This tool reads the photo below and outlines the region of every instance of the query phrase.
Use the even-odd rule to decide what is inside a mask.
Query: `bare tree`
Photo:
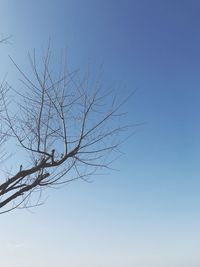
[[[121,125],[121,118],[124,114],[119,112],[124,101],[119,104],[110,92],[103,93],[102,89],[101,78],[91,83],[88,72],[81,80],[80,75],[77,71],[70,73],[65,66],[58,76],[51,68],[50,60],[51,58],[50,48],[47,52],[41,63],[36,62],[35,52],[29,58],[31,66],[31,71],[29,76],[11,59],[17,69],[22,77],[23,89],[18,91],[10,86],[5,82],[1,83],[0,91],[1,95],[0,108],[1,123],[0,128],[0,144],[3,145],[8,137],[25,151],[27,162],[24,160],[19,165],[14,173],[9,172],[4,180],[0,179],[0,207],[3,213],[19,207],[29,207],[41,204],[41,193],[44,189],[64,184],[79,179],[89,182],[89,177],[101,169],[109,168],[113,158],[109,156],[117,152],[121,137],[121,132],[127,129],[128,126]],[[8,102],[9,89],[17,94],[17,105]]]

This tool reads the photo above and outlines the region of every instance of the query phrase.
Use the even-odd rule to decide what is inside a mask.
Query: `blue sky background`
[[[6,72],[12,84],[18,77],[7,55],[10,54],[23,69],[27,67],[27,52],[35,48],[39,53],[45,49],[50,35],[54,52],[59,55],[67,48],[69,66],[83,70],[89,63],[96,71],[103,62],[104,70],[104,83],[109,86],[116,85],[116,93],[125,95],[137,88],[137,93],[127,105],[129,121],[146,122],[122,148],[126,154],[113,164],[121,170],[104,177],[94,178],[94,183],[90,184],[79,182],[74,183],[60,190],[50,191],[45,205],[30,212],[23,210],[0,216],[1,235],[0,242],[1,265],[5,267],[25,266],[52,267],[56,265],[60,267],[122,267],[169,267],[200,266],[199,248],[200,244],[200,163],[200,120],[199,116],[200,88],[200,2],[195,0],[185,1],[139,0],[135,1],[121,0],[98,1],[94,0],[21,1],[1,0],[0,5],[0,32],[1,36],[12,35],[11,45],[1,45],[0,54],[0,72],[2,79]]]

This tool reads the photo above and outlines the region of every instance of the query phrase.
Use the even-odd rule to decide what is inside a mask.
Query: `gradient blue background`
[[[170,267],[187,266],[200,267],[200,163],[200,14],[200,2],[193,0],[160,1],[96,0],[65,0],[50,1],[0,0],[0,35],[12,35],[11,45],[1,45],[0,54],[0,73],[2,78],[8,70],[8,77],[13,83],[18,77],[8,57],[9,53],[23,69],[27,67],[27,52],[35,48],[39,52],[43,51],[51,36],[53,50],[59,55],[67,48],[69,66],[83,70],[89,64],[96,69],[103,63],[105,84],[116,86],[116,93],[127,95],[136,88],[137,93],[126,107],[129,113],[128,121],[141,122],[145,121],[145,125],[137,130],[135,135],[121,148],[126,154],[113,164],[119,168],[121,172],[113,172],[108,175],[94,179],[94,183],[90,184],[79,182],[74,183],[60,190],[50,191],[45,205],[33,210],[34,214],[24,210],[0,216],[0,251],[1,265],[5,267],[26,266],[51,267],[55,266],[86,267]]]

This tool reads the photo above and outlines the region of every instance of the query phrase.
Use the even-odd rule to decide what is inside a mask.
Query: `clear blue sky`
[[[35,48],[40,52],[44,49],[50,36],[52,40],[52,47],[58,55],[67,47],[69,64],[74,68],[84,69],[88,63],[96,69],[103,63],[105,76],[105,84],[116,85],[116,93],[127,94],[137,88],[137,93],[128,105],[129,119],[135,122],[147,122],[122,148],[126,154],[113,165],[121,170],[104,177],[96,178],[92,184],[78,182],[60,190],[50,191],[45,205],[36,209],[31,213],[24,210],[0,216],[1,235],[0,242],[0,251],[1,265],[5,267],[27,266],[50,267],[56,266],[85,267],[177,267],[181,266],[200,267],[199,249],[200,241],[200,119],[200,2],[196,0],[156,0],[137,0],[133,1],[123,0],[59,0],[53,1],[47,0],[22,1],[1,0],[0,5],[0,35],[12,35],[11,45],[2,45],[0,51],[0,74],[2,78],[8,70],[8,77],[15,79],[14,69],[8,58],[9,53],[22,67],[27,65],[27,52]]]

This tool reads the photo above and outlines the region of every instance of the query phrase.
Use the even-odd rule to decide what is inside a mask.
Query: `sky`
[[[84,71],[89,63],[96,71],[103,63],[104,73],[104,84],[114,87],[117,95],[127,95],[136,89],[136,93],[126,105],[127,121],[144,123],[127,142],[122,145],[121,149],[125,154],[112,164],[119,170],[100,177],[94,177],[93,183],[75,182],[61,189],[51,190],[46,193],[47,199],[45,205],[32,210],[18,210],[0,216],[1,233],[0,244],[1,265],[5,267],[25,266],[52,267],[56,265],[62,267],[147,267],[177,267],[181,266],[200,267],[199,249],[200,245],[200,213],[199,209],[200,201],[200,115],[199,107],[200,97],[200,2],[193,0],[131,0],[100,0],[41,0],[28,1],[0,0],[0,36],[11,36],[10,44],[1,44],[0,53],[0,73],[2,80],[6,73],[11,84],[18,79],[18,75],[8,56],[10,54],[21,67],[27,68],[27,53],[35,48],[38,53],[45,50],[50,37],[53,53],[60,56],[63,51],[67,51],[69,66],[73,69],[79,68]]]

